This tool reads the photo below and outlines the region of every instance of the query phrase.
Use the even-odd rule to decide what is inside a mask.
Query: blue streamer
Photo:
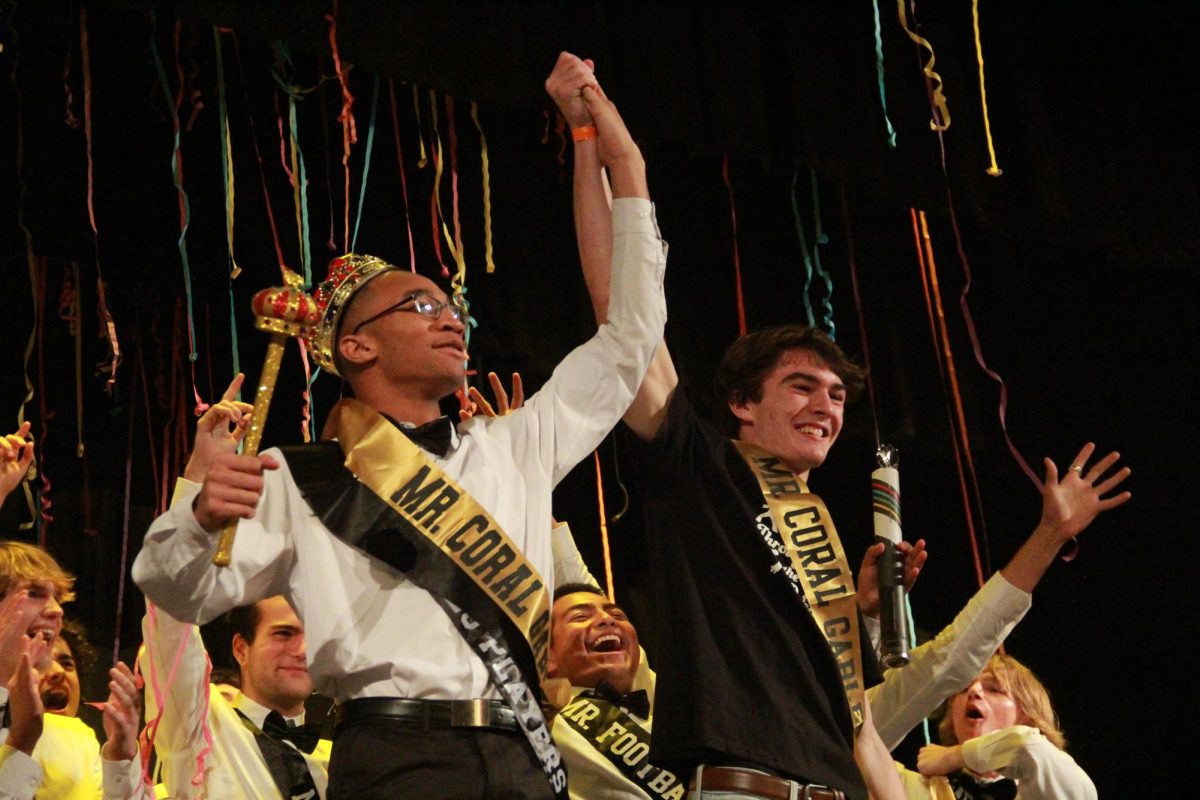
[[[906,591],[905,596],[905,611],[908,625],[910,650],[917,648],[916,628],[910,599]],[[929,718],[922,719],[922,727],[924,739],[927,746],[931,741]]]
[[[296,111],[296,95],[289,90],[289,123],[298,163],[298,176],[294,176],[299,183],[299,194],[301,210],[301,256],[304,278],[304,289],[309,290],[313,287],[312,272],[312,262],[309,229],[309,218],[307,198],[307,185],[306,166],[299,140],[297,116]]]
[[[888,116],[886,102],[884,76],[884,61],[882,45],[880,16],[878,0],[873,0],[875,45],[876,49],[876,67],[881,105],[888,134],[887,142],[890,148],[896,148],[896,133]]]
[[[380,82],[380,76],[376,73],[373,89],[371,110],[363,171],[358,203],[358,208],[353,236],[351,242],[350,252],[355,252],[358,233],[362,217],[367,180],[370,167],[376,123],[376,119]]]
[[[807,323],[810,327],[815,325],[815,319],[809,298],[809,294],[813,273],[813,267],[810,259],[806,236],[804,232],[796,190],[796,186],[799,174],[794,172],[791,189],[791,201],[796,229],[805,270],[805,280],[802,293],[802,299],[806,315]]]
[[[172,162],[172,179],[182,204],[183,216],[180,235],[177,242],[181,257],[185,289],[189,339],[189,360],[195,362],[198,357],[196,349],[194,330],[192,284],[186,242],[186,236],[190,221],[190,205],[187,194],[183,187],[179,168],[180,134],[181,127],[176,107],[170,91],[168,80],[156,44],[157,21],[155,12],[151,10],[150,14],[152,27],[150,41],[152,55],[173,123],[174,135]]]
[[[822,301],[824,308],[824,314],[822,322],[831,340],[836,340],[836,328],[834,323],[832,302],[833,284],[830,274],[824,269],[821,263],[819,253],[819,245],[828,244],[828,238],[823,231],[821,219],[817,177],[815,171],[810,168],[810,174],[814,215],[814,235],[815,239],[812,254],[813,261],[818,275],[824,282],[826,289],[826,294]]]

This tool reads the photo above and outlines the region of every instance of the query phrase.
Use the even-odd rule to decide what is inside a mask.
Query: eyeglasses
[[[356,333],[366,325],[396,311],[410,311],[432,320],[440,319],[443,309],[447,311],[452,319],[466,326],[470,320],[470,314],[464,306],[450,301],[443,302],[425,293],[419,292],[408,295],[395,304],[357,324],[351,333]]]

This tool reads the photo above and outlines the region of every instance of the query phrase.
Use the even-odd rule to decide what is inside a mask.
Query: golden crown
[[[374,256],[349,253],[334,259],[330,263],[328,278],[318,285],[315,298],[320,318],[308,337],[309,352],[321,368],[340,377],[335,355],[341,314],[357,291],[373,278],[385,272],[398,270],[399,268]]]

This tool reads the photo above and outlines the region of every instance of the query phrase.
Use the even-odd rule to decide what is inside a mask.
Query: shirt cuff
[[[32,757],[4,743],[0,748],[0,796],[16,798],[33,798],[43,779],[43,772],[39,763]]]
[[[189,498],[189,502],[193,501],[196,495],[203,486],[180,476],[176,481],[170,505],[174,506],[185,498]]]
[[[589,571],[578,550],[569,526],[566,522],[558,522],[552,527],[551,538],[552,552],[555,572],[554,579],[556,587],[573,583],[582,583],[589,584],[599,587],[598,583]]]
[[[863,614],[860,614],[860,619],[874,651],[878,659],[882,662],[881,635],[881,623],[880,619]]]
[[[140,758],[133,758],[128,760],[114,761],[102,758],[103,790],[103,797],[107,799],[120,800],[141,796],[141,784],[142,780]]]
[[[1006,619],[1014,616],[1017,621],[1029,610],[1032,604],[1032,595],[1014,586],[1004,578],[1002,574],[998,571],[988,580],[979,592],[979,597],[985,601],[985,607],[992,609],[997,616]]]
[[[1044,738],[1039,730],[1030,726],[1016,725],[969,740],[961,745],[964,764],[970,769],[979,773],[999,770],[1011,766],[1015,763],[1021,750],[1039,739]]]
[[[614,198],[612,205],[612,222],[614,235],[633,233],[651,233],[656,237],[661,238],[654,214],[654,206],[650,200],[637,197]]]

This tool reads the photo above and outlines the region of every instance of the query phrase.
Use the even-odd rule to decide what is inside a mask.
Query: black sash
[[[541,712],[539,675],[533,653],[520,631],[475,581],[345,467],[342,447],[334,441],[281,447],[296,485],[322,523],[335,537],[404,573],[406,578],[427,592],[441,605],[455,626],[488,669],[490,677],[514,711],[530,745],[558,797],[566,798],[566,773]]]
[[[585,739],[599,752],[627,779],[637,786],[650,797],[666,800],[682,800],[686,792],[686,783],[670,771],[656,767],[647,760],[650,747],[650,735],[639,722],[619,706],[597,696],[593,690],[585,690],[573,698],[559,713],[563,721]]]
[[[317,800],[318,793],[306,760],[301,752],[288,744],[265,733],[239,710],[235,709],[244,726],[254,735],[267,767],[284,800]]]

